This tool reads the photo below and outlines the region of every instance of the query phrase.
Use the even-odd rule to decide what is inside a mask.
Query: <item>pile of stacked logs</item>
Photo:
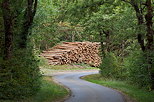
[[[61,44],[57,45],[52,48],[47,50],[48,51],[43,51],[43,53],[41,55],[45,57],[47,60],[48,58],[48,63],[51,65],[60,65],[76,63],[83,63],[88,64],[92,66],[95,66],[96,67],[100,65],[101,61],[101,59],[99,55],[99,50],[100,44],[95,42],[94,43],[90,42],[64,42]]]

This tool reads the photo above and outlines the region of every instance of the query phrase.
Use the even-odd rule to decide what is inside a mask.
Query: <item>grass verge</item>
[[[55,65],[49,65],[44,67],[46,68],[54,70],[88,70],[99,69],[97,68],[84,65],[80,65],[74,64],[75,65],[71,64],[73,65],[57,65],[53,66]]]
[[[83,77],[82,79],[84,79],[91,82],[105,86],[115,89],[116,89],[124,93],[132,98],[138,102],[154,102],[154,91],[152,91],[150,92],[144,89],[141,89],[136,86],[128,84],[128,83],[121,81],[114,80],[103,78],[102,78],[100,74],[93,74],[95,75],[91,75]]]
[[[36,94],[37,95],[33,97],[28,100],[24,101],[25,102],[55,102],[55,101],[63,98],[68,95],[68,91],[63,87],[59,85],[54,82],[53,81],[51,78],[52,77],[44,77],[42,81],[42,85],[41,90]]]
[[[34,96],[31,97],[24,100],[17,101],[13,101],[7,100],[9,101],[4,101],[0,100],[0,102],[54,102],[62,99],[66,97],[69,93],[64,87],[59,85],[54,82],[53,81],[51,77],[43,77],[42,84],[40,91]]]

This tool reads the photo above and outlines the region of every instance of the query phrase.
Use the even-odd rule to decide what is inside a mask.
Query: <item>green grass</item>
[[[61,70],[65,71],[70,70],[95,70],[99,68],[93,67],[92,67],[84,65],[77,64],[73,64],[71,65],[48,65],[40,66],[41,69],[49,69],[57,71],[61,71]]]
[[[54,65],[49,65],[48,68],[55,70],[84,70],[95,69],[99,69],[94,67],[90,67],[88,66],[87,68],[87,66],[73,65],[60,65],[52,66]]]
[[[99,84],[105,86],[115,89],[119,90],[124,93],[126,94],[138,102],[154,102],[154,91],[152,91],[150,92],[144,89],[140,89],[139,87],[132,85],[131,85],[126,82],[114,80],[103,78],[102,79],[101,75],[97,74],[93,75],[91,75],[83,77],[83,79],[84,79],[91,82]]]
[[[4,101],[0,100],[0,102],[54,102],[60,99],[62,99],[68,95],[69,93],[65,88],[53,82],[52,78],[50,77],[43,77],[42,84],[40,91],[34,96],[31,97],[24,100],[16,101]]]
[[[24,102],[54,102],[56,100],[64,98],[67,94],[68,96],[68,91],[63,87],[53,82],[50,77],[45,77],[43,81],[42,87],[38,94],[27,101]]]

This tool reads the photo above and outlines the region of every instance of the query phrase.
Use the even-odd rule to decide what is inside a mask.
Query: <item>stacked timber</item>
[[[51,65],[60,65],[76,63],[83,63],[88,64],[92,66],[95,66],[96,67],[100,65],[101,61],[101,59],[99,55],[99,50],[100,44],[95,42],[94,43],[90,42],[64,42],[61,44],[57,45],[52,48],[47,50],[48,51],[43,51],[43,53],[41,55],[45,57],[47,60],[48,58],[48,63]]]

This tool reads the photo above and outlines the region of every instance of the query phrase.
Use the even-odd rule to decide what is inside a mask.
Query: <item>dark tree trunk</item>
[[[105,48],[103,42],[103,36],[105,33],[106,41],[106,48],[107,52],[110,52],[109,41],[110,43],[110,31],[104,31],[104,29],[101,33],[101,31],[99,32],[100,36],[101,47],[101,51],[104,58],[106,54],[105,53]]]
[[[141,31],[142,30],[141,26],[144,24],[144,20],[143,11],[141,7],[141,6],[140,7],[138,3],[136,2],[138,1],[132,0],[128,1],[126,0],[121,0],[127,3],[131,4],[131,5],[134,9],[136,13],[136,15],[138,22],[138,23],[139,28],[137,29]],[[145,51],[145,44],[144,40],[143,35],[142,33],[138,33],[137,36],[138,42],[140,45],[143,52]],[[142,5],[141,3],[140,6],[141,5]]]
[[[100,38],[101,46],[101,51],[102,57],[105,57],[105,54],[103,41],[103,33],[102,32],[98,33],[100,34]]]
[[[107,52],[110,52],[110,31],[109,30],[107,31],[103,31],[104,35],[105,33],[106,41],[106,45],[107,49],[106,47]]]
[[[153,17],[153,13],[152,2],[151,0],[147,0],[146,3],[147,10],[147,14],[145,15],[147,30],[147,35],[146,33],[147,41],[146,48],[147,56],[148,64],[149,64],[148,68],[149,76],[152,81],[151,85],[152,83],[152,89],[154,89],[154,72],[152,72],[152,67],[153,69],[152,65],[153,61],[152,58],[151,53],[153,53],[154,48],[153,50],[154,45],[153,38],[154,34],[152,26],[153,26],[153,20],[152,22]]]
[[[141,9],[140,7],[139,9],[139,5],[133,0],[131,0],[131,4],[133,7],[136,13],[136,15],[138,22],[139,29],[137,29],[141,31],[143,29],[141,27],[144,23],[144,18],[143,13]],[[138,38],[138,42],[140,45],[143,52],[145,51],[145,47],[143,35],[145,34],[138,33],[137,38]]]
[[[146,37],[147,42],[145,46],[144,40],[145,38],[143,38],[142,34],[138,34],[138,42],[139,42],[143,52],[145,52],[145,54],[147,61],[149,65],[147,69],[149,73],[149,77],[152,81],[152,87],[154,90],[154,73],[152,71],[152,64],[153,62],[151,54],[153,51],[153,38],[154,34],[152,26],[153,26],[153,22],[152,21],[153,17],[153,13],[152,2],[151,0],[146,0],[145,7],[146,5],[147,10],[147,14],[145,16],[147,31]],[[138,23],[139,27],[143,25],[144,23],[144,15],[141,9],[143,8],[139,8],[139,6],[133,1],[135,0],[133,0],[131,1],[134,8],[136,12],[137,20],[138,18]]]
[[[27,4],[27,8],[25,12],[25,19],[23,25],[23,29],[21,35],[21,42],[19,43],[19,47],[22,48],[26,48],[27,44],[27,39],[28,35],[32,34],[31,33],[30,30],[32,26],[35,14],[36,14],[36,12],[38,0],[28,0]]]
[[[122,0],[129,3],[130,3],[134,9],[136,13],[136,15],[138,22],[139,30],[142,30],[142,28],[140,28],[144,23],[144,17],[145,15],[146,25],[147,29],[146,38],[143,38],[143,34],[140,34],[139,32],[138,37],[138,41],[141,47],[143,52],[144,52],[144,55],[147,61],[148,65],[147,69],[149,73],[149,77],[152,82],[151,85],[153,86],[150,88],[154,89],[154,73],[152,67],[153,69],[152,64],[153,64],[152,55],[154,48],[154,40],[153,42],[154,32],[152,27],[153,25],[153,20],[152,22],[153,17],[153,13],[152,0],[146,0],[146,2],[145,3],[139,2],[141,3],[138,3],[134,0],[132,0],[129,2],[125,0]],[[140,7],[144,5],[146,8],[146,10],[143,14],[143,10],[145,10],[145,8]],[[146,41],[147,43],[145,44],[144,40],[148,40]],[[146,16],[145,14],[146,11]]]
[[[153,50],[153,39],[154,33],[152,28],[153,24],[152,17],[153,19],[153,10],[151,0],[147,0],[146,4],[147,8],[147,14],[145,15],[147,30],[147,35],[146,33],[147,38],[147,42],[146,49],[149,50]]]
[[[4,54],[4,58],[3,56],[4,60],[7,60],[11,58],[12,57],[13,43],[13,21],[11,13],[10,4],[10,0],[3,0],[2,3],[2,10],[4,23],[5,35],[5,41]]]

